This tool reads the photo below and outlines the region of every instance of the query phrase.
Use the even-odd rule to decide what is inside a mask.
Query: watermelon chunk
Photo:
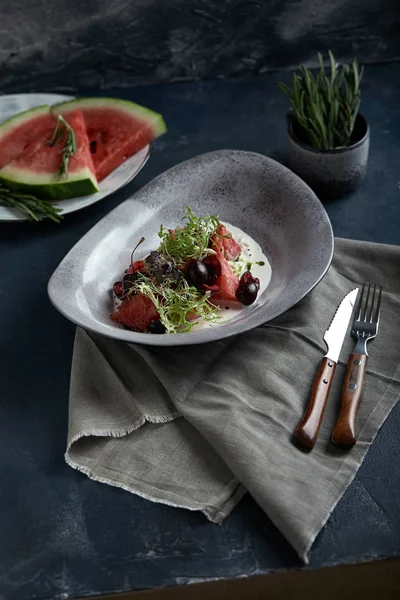
[[[77,147],[76,152],[69,158],[68,169],[68,176],[59,177],[58,173],[62,159],[63,139],[56,146],[50,146],[46,143],[51,139],[57,122],[56,118],[47,106],[47,112],[42,106],[40,110],[26,111],[22,120],[21,115],[15,118],[19,122],[13,128],[15,138],[14,142],[10,143],[10,131],[3,133],[0,127],[0,159],[4,166],[0,170],[0,179],[8,188],[24,193],[31,194],[44,199],[62,199],[87,195],[98,191],[97,183],[92,160],[88,145],[85,122],[82,114],[79,110],[66,114],[66,119],[74,131]],[[15,154],[14,158],[10,159]]]
[[[166,125],[161,115],[147,108],[129,101],[111,98],[82,98],[52,106],[53,110],[57,112],[61,111],[64,116],[69,111],[78,109],[82,111],[85,119],[88,138],[97,180],[101,181],[128,158],[143,148],[152,141],[166,132]]]
[[[239,284],[239,279],[233,272],[225,256],[225,249],[223,239],[215,235],[214,239],[215,249],[217,253],[216,255],[221,265],[221,274],[215,283],[219,286],[219,290],[212,298],[233,301],[237,302],[236,294]]]
[[[151,321],[159,319],[159,315],[151,299],[140,293],[129,297],[123,301],[115,313],[110,316],[113,321],[139,332],[145,331],[148,327]]]
[[[224,225],[220,225],[216,231],[217,236],[213,236],[213,239],[218,238],[218,236],[222,236],[220,238],[226,260],[231,261],[236,260],[239,256],[241,252],[241,247],[239,243],[234,239],[232,235],[227,229]]]

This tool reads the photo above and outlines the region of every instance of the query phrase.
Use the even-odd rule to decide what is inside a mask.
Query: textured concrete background
[[[38,0],[14,0],[10,2],[0,0],[0,92],[57,90],[72,91],[99,88],[125,87],[141,83],[222,77],[261,73],[265,71],[296,66],[301,62],[312,64],[317,51],[331,48],[338,59],[345,60],[355,56],[362,62],[400,60],[400,12],[398,0],[255,0]]]

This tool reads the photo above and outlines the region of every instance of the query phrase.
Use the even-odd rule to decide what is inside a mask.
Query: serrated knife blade
[[[328,349],[320,364],[312,389],[310,397],[305,412],[294,433],[295,440],[301,445],[309,449],[313,448],[318,435],[327,400],[331,387],[336,366],[348,327],[354,308],[359,288],[355,288],[344,297],[337,308],[329,326],[324,335],[324,339],[327,345]]]
[[[337,363],[343,342],[353,311],[359,288],[355,288],[345,296],[339,305],[329,326],[324,335],[324,339],[328,347],[328,350],[325,356],[326,357]]]

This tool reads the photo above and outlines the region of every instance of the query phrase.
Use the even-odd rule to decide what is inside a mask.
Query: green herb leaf
[[[211,236],[215,233],[220,224],[218,217],[214,216],[201,217],[197,217],[190,208],[186,206],[186,214],[183,220],[185,224],[183,228],[177,228],[172,232],[161,225],[158,236],[161,238],[160,252],[177,261],[182,260],[182,257],[189,259],[193,258],[202,260],[208,252],[209,241]]]
[[[172,287],[168,281],[159,286],[148,278],[143,278],[143,280],[136,284],[138,291],[151,299],[160,315],[160,319],[166,329],[166,333],[185,333],[190,331],[196,323],[202,320],[214,322],[219,318],[218,312],[220,308],[210,303],[210,293],[203,294],[194,287],[189,285],[183,277],[176,288]]]
[[[29,220],[38,222],[46,218],[58,223],[62,220],[61,209],[53,204],[49,201],[39,199],[32,195],[18,193],[8,189],[2,185],[0,185],[0,204],[11,208],[15,208],[26,214]]]
[[[290,90],[284,83],[280,82],[279,87],[289,98],[294,118],[302,129],[313,147],[320,150],[325,150],[345,147],[350,144],[353,131],[360,104],[360,84],[363,74],[363,68],[359,69],[356,60],[350,65],[338,66],[333,55],[329,50],[329,72],[325,70],[322,54],[317,53],[319,68],[315,78],[311,71],[302,64],[299,68],[298,73],[292,73],[292,85]]]

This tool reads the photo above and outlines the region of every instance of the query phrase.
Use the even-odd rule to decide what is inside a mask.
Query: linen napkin
[[[72,364],[67,462],[96,480],[123,488],[152,500],[203,512],[212,521],[221,522],[231,511],[247,489],[306,563],[312,543],[355,475],[376,434],[398,399],[400,387],[400,315],[400,247],[337,239],[333,262],[327,274],[311,293],[294,307],[273,321],[240,336],[207,345],[166,349],[129,345],[77,330]],[[323,336],[339,303],[345,294],[364,281],[381,283],[383,287],[380,330],[376,339],[369,343],[369,358],[364,393],[358,414],[358,442],[352,449],[345,451],[334,447],[329,440],[340,406],[340,393],[348,356],[355,344],[350,335],[346,337],[317,442],[312,452],[306,453],[292,443],[293,432],[304,411],[319,362],[326,351]]]

